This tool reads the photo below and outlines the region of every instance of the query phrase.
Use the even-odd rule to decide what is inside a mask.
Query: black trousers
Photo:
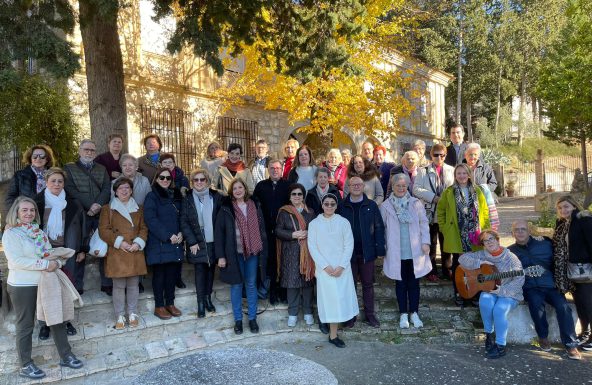
[[[34,327],[35,319],[37,295],[37,286],[14,286],[8,285],[7,290],[14,308],[15,316],[16,342],[17,351],[21,366],[24,366],[32,362],[32,336]],[[62,359],[71,353],[71,348],[67,338],[65,323],[50,326],[51,334],[59,354]]]
[[[439,242],[440,247],[441,261],[441,271],[443,275],[449,275],[449,267],[451,256],[451,254],[446,252],[443,250],[444,238],[443,234],[439,231],[439,227],[438,223],[434,223],[429,225],[430,235],[430,258],[432,265],[432,270],[430,274],[438,275],[438,270],[436,264],[437,243]]]
[[[175,286],[178,269],[181,264],[180,262],[171,262],[173,263],[158,264],[152,265],[153,274],[152,283],[155,303],[155,307],[162,307],[172,305],[174,304],[175,292]]]
[[[208,255],[208,262],[198,263],[194,264],[194,272],[197,300],[202,301],[205,296],[212,294],[215,270],[217,262],[215,255],[215,248],[214,241],[206,244]]]
[[[576,308],[577,313],[581,326],[582,332],[589,331],[591,330],[592,322],[592,283],[575,283],[576,290],[573,294],[574,301]]]

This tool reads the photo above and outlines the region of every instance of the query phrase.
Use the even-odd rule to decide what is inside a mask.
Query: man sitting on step
[[[565,345],[568,357],[572,359],[579,360],[581,356],[577,349],[578,343],[576,336],[574,322],[571,309],[564,295],[554,286],[553,269],[553,246],[550,238],[530,236],[529,227],[525,219],[515,221],[512,225],[512,234],[516,242],[508,248],[520,259],[524,268],[536,265],[542,266],[545,270],[544,274],[539,277],[526,277],[523,289],[524,298],[528,303],[529,311],[537,332],[540,348],[544,351],[551,351],[551,346],[548,339],[549,327],[546,317],[545,302],[555,309],[559,326],[561,341]]]

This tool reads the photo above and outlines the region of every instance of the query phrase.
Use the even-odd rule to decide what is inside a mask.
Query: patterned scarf
[[[478,240],[480,232],[479,224],[478,201],[474,186],[471,184],[467,185],[469,191],[468,200],[466,200],[461,187],[455,183],[454,186],[455,201],[462,246],[464,252],[470,252],[473,245],[479,245],[479,240]]]
[[[243,247],[243,254],[245,259],[252,255],[258,255],[263,250],[263,246],[259,230],[258,221],[257,209],[254,202],[250,199],[246,202],[247,206],[247,215],[245,216],[235,201],[232,202],[236,220],[238,226]]]
[[[300,247],[300,274],[303,275],[306,281],[310,281],[315,275],[315,265],[308,249],[307,239],[297,241]],[[281,211],[285,211],[292,215],[291,219],[292,219],[295,231],[303,230],[307,230],[307,225],[306,221],[298,209],[291,205],[285,205],[278,210]],[[280,260],[281,254],[281,241],[276,238],[277,277],[279,281],[281,264]],[[292,218],[295,216],[298,222],[298,227]],[[305,205],[304,209],[308,212],[310,211]]]
[[[393,207],[400,223],[411,223],[411,217],[409,213],[409,198],[411,197],[408,190],[402,198],[396,197],[394,193],[390,193],[389,200]]]
[[[25,237],[33,242],[35,247],[35,256],[39,258],[44,258],[50,255],[52,247],[45,233],[40,229],[38,224],[34,222],[29,224],[21,223],[19,220],[18,223],[15,227],[15,229],[22,233]]]
[[[222,166],[227,168],[230,172],[236,174],[236,172],[242,171],[246,169],[246,167],[243,161],[238,161],[240,162],[232,163],[228,158],[222,165]]]
[[[569,259],[568,241],[567,241],[570,225],[570,221],[563,219],[557,220],[557,222],[552,240],[553,244],[554,255],[553,259],[554,265],[554,280],[557,287],[562,293],[573,292],[575,291],[575,286],[572,281],[568,277],[567,270]]]
[[[46,169],[43,168],[39,169],[35,167],[31,166],[32,169],[36,176],[36,192],[39,193],[46,187],[46,182],[44,178],[44,174],[46,170]]]

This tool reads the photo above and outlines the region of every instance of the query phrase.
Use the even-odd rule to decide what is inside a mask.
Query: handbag
[[[107,243],[100,238],[98,229],[94,231],[94,232],[90,240],[89,247],[89,254],[99,258],[103,258],[107,255],[108,247]]]
[[[567,267],[567,275],[569,279],[575,282],[592,282],[592,263],[574,263],[568,262]]]

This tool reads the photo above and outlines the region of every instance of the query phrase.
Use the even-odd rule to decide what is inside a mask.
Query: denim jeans
[[[241,321],[243,317],[242,310],[242,293],[243,285],[245,288],[248,306],[248,316],[250,321],[256,319],[257,309],[257,302],[258,300],[256,282],[258,265],[258,256],[251,256],[245,260],[243,254],[238,254],[237,260],[241,274],[243,278],[243,283],[231,285],[231,302],[235,321]]]
[[[479,306],[482,320],[484,325],[484,329],[486,333],[492,333],[495,329],[496,337],[496,344],[503,346],[505,347],[508,328],[508,315],[511,310],[517,306],[518,301],[512,298],[506,297],[500,297],[494,294],[482,292],[479,301]]]
[[[539,338],[548,338],[549,327],[546,316],[545,302],[549,304],[555,309],[560,332],[561,341],[567,348],[577,347],[577,343],[574,322],[571,309],[564,295],[555,288],[533,288],[524,290],[525,299],[528,303],[529,311]]]

